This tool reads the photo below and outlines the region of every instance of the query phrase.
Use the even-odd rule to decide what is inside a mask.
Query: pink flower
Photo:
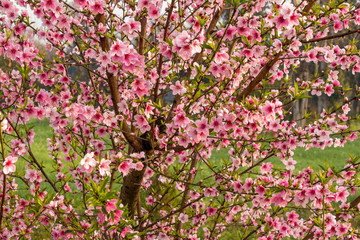
[[[123,214],[123,211],[119,210],[115,210],[114,213],[114,219],[110,218],[110,223],[111,225],[118,224],[120,222],[122,214]]]
[[[336,192],[335,200],[336,202],[340,201],[344,203],[346,203],[347,198],[349,195],[349,193],[346,188],[342,187],[339,187],[337,194]]]
[[[357,133],[355,132],[351,133],[348,137],[349,141],[351,142],[357,139],[358,139]]]
[[[145,117],[141,115],[136,115],[134,118],[136,122],[133,124],[136,126],[140,129],[140,131],[144,133],[145,132],[150,130],[151,128]]]
[[[272,169],[273,166],[272,163],[268,162],[268,163],[263,164],[260,169],[262,175],[263,174],[270,173]]]
[[[178,53],[179,56],[185,60],[189,60],[192,55],[196,53],[201,51],[200,42],[196,39],[197,40],[192,40],[188,32],[187,31],[183,31],[175,38],[174,43],[173,51]]]
[[[95,1],[93,5],[90,8],[94,14],[102,14],[104,13],[103,6],[103,2],[98,0],[96,1]]]
[[[186,88],[178,81],[176,81],[175,85],[171,85],[170,88],[173,92],[174,95],[178,95],[176,94],[183,95],[185,92],[186,94]]]
[[[101,159],[101,161],[99,165],[99,167],[100,175],[104,176],[105,175],[110,175],[110,168],[109,164],[112,162],[109,160]]]
[[[152,3],[149,9],[148,8],[148,13],[150,17],[150,18],[154,19],[158,17],[159,15],[159,11],[160,13],[159,9],[154,5]]]
[[[87,153],[84,157],[80,162],[80,165],[84,167],[84,169],[88,170],[97,165],[97,161],[94,158],[94,154],[93,152],[91,153]]]
[[[137,4],[137,6],[141,9],[145,7],[147,8],[150,7],[151,1],[149,0],[139,0]]]
[[[212,216],[212,215],[216,214],[217,210],[216,208],[211,207],[207,208],[207,210],[208,216]]]
[[[198,133],[201,133],[199,132],[206,134],[204,135],[208,135],[209,133],[209,125],[207,123],[207,119],[203,117],[202,119],[201,117],[201,120],[196,121],[196,124],[198,128],[197,129]]]
[[[34,182],[37,178],[37,171],[33,169],[28,169],[26,170],[25,179],[26,179],[30,181],[30,182]]]
[[[280,28],[284,27],[285,28],[289,25],[289,21],[287,17],[285,17],[282,15],[279,16],[274,19],[274,24],[275,22],[276,27]]]
[[[15,162],[16,164],[17,160],[17,157],[9,156],[7,157],[6,157],[4,162],[3,165],[4,166],[3,169],[3,173],[6,174],[12,173],[15,172],[16,168]]]
[[[265,106],[263,106],[262,111],[266,116],[273,115],[275,112],[275,104],[272,103],[267,101],[265,104]]]
[[[71,188],[69,186],[67,182],[64,186],[64,189],[68,192],[72,192]]]
[[[214,129],[215,132],[218,132],[222,130],[224,126],[221,119],[219,118],[212,118],[212,120],[210,124],[210,127]]]
[[[262,186],[260,185],[256,188],[255,192],[259,194],[260,195],[264,195],[266,191],[266,189]]]
[[[107,203],[105,208],[108,213],[117,209],[116,203],[119,201],[117,199],[113,199],[111,200]]]
[[[337,32],[342,30],[343,28],[343,23],[340,21],[335,21],[334,26],[334,32],[337,33]]]
[[[229,59],[229,55],[225,52],[217,52],[215,55],[214,61],[216,62],[214,63],[220,64],[228,60]]]
[[[181,223],[184,223],[188,222],[188,215],[181,213],[180,214],[178,218]]]
[[[275,204],[275,206],[279,206],[284,207],[286,206],[288,202],[287,203],[286,192],[284,191],[281,192],[277,194],[274,194],[271,200],[272,201],[270,202]]]
[[[329,96],[330,96],[335,92],[333,88],[333,85],[329,84],[326,84],[324,91],[326,95],[327,94]]]
[[[295,169],[295,165],[297,162],[291,158],[290,157],[287,161],[283,161],[283,162],[285,165],[287,170],[292,171]]]
[[[126,227],[122,230],[121,235],[121,237],[125,237],[127,233],[130,233],[131,231],[131,229],[127,227]]]
[[[152,205],[154,202],[154,198],[152,196],[150,196],[146,198],[145,199],[147,205]]]
[[[7,119],[3,119],[1,122],[1,131],[3,131],[3,132],[7,129],[8,125],[8,123]]]
[[[118,169],[125,177],[129,172],[130,168],[130,164],[126,161],[125,161],[121,162],[121,163],[118,168]]]
[[[138,162],[135,164],[135,168],[137,171],[141,171],[142,170],[144,166],[142,162]]]
[[[180,112],[182,113],[178,113],[174,118],[174,123],[176,127],[185,127],[190,121],[186,116],[185,112]]]

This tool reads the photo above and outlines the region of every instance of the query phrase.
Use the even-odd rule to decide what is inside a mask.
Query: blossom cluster
[[[359,217],[359,159],[354,156],[344,160],[341,170],[326,166],[317,172],[311,167],[300,169],[295,153],[296,148],[339,148],[357,139],[357,130],[350,128],[348,123],[356,118],[351,113],[352,104],[358,100],[359,90],[354,87],[350,95],[347,86],[356,86],[342,75],[346,73],[354,75],[360,71],[360,58],[357,46],[347,39],[360,31],[360,7],[342,0],[331,1],[322,6],[312,1],[303,1],[298,5],[278,0],[236,1],[158,1],[141,0],[137,1],[47,0],[2,0],[0,4],[0,56],[16,67],[8,69],[1,65],[0,80],[1,163],[0,168],[0,239],[30,238],[45,231],[50,239],[220,239],[231,231],[240,232],[243,239],[331,239],[358,239],[360,234],[354,221]],[[291,120],[291,107],[295,102],[310,97],[336,97],[337,106],[303,118],[310,118],[303,126],[298,119]],[[49,159],[41,159],[37,156],[34,141],[38,130],[35,123],[46,123],[51,136],[47,140]],[[326,66],[312,75],[294,75],[303,65]],[[32,14],[43,24],[39,26],[31,21]],[[216,151],[224,152],[224,157],[213,159]],[[339,38],[347,38],[345,45]]]

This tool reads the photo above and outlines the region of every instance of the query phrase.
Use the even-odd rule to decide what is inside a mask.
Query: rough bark
[[[139,171],[134,170],[124,177],[124,181],[122,186],[120,198],[122,203],[128,206],[130,216],[134,216],[136,210],[136,206],[138,198],[137,197],[139,193],[144,173],[145,170]],[[132,132],[126,121],[121,121],[119,125],[125,138],[134,152],[140,152],[144,149],[143,145],[136,137]],[[116,77],[111,73],[107,72],[107,80],[110,90],[111,97],[115,114],[118,115],[120,114],[118,107],[118,103],[120,102],[120,95],[118,89],[118,85]],[[101,36],[100,39],[100,46],[102,50],[106,52],[110,50],[111,44],[107,36]],[[105,25],[106,21],[105,17],[102,13],[96,16],[96,21]],[[144,38],[140,38],[141,42]],[[142,48],[140,43],[140,50]],[[141,21],[142,23],[145,22],[147,21]]]
[[[137,207],[138,201],[138,196],[140,192],[142,182],[145,170],[145,167],[140,171],[135,170],[131,171],[128,175],[124,177],[123,181],[123,185],[121,189],[120,200],[121,198],[122,204],[129,206],[128,207],[129,213],[132,218],[134,217],[135,211]]]

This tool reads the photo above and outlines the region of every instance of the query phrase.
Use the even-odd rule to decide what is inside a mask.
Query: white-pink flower
[[[144,133],[145,132],[150,130],[151,128],[145,117],[141,115],[137,115],[133,118],[137,121],[133,124],[136,126],[140,129],[140,131]]]
[[[297,163],[294,159],[290,158],[286,161],[283,161],[283,162],[285,165],[287,170],[293,171],[295,168],[296,163]]]
[[[5,119],[4,118],[1,122],[1,131],[5,131],[7,129],[8,125],[8,121]]]
[[[100,175],[104,176],[105,175],[110,175],[110,168],[109,164],[112,162],[109,160],[101,159],[101,161],[99,165],[99,167]]]
[[[84,167],[87,170],[91,168],[96,166],[97,165],[97,161],[94,158],[94,154],[93,152],[91,153],[87,153],[84,157],[80,162],[80,165]]]
[[[188,215],[181,213],[180,214],[178,218],[180,222],[184,223],[188,222]]]
[[[37,171],[34,169],[28,169],[26,170],[25,179],[26,179],[30,181],[30,182],[34,182],[37,178]]]
[[[178,81],[177,80],[175,84],[170,86],[171,91],[172,90],[174,95],[178,95],[176,94],[183,95],[185,92],[186,94],[186,88]]]
[[[17,160],[17,157],[9,156],[7,157],[6,157],[4,162],[3,165],[4,166],[3,169],[3,173],[6,174],[12,173],[15,172],[16,168],[15,162],[16,164]]]

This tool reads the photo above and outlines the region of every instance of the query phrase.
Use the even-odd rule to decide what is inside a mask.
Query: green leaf
[[[109,179],[109,177],[106,177],[103,181],[99,187],[99,191],[101,192],[104,192],[104,190]]]
[[[298,94],[298,92],[299,90],[297,82],[294,82],[295,93],[294,91],[295,98]]]
[[[213,50],[213,49],[210,45],[206,44],[202,44],[202,48],[203,46],[204,48]]]
[[[298,99],[311,98],[312,98],[312,97],[306,94],[301,94],[303,95],[299,95],[294,98]]]

